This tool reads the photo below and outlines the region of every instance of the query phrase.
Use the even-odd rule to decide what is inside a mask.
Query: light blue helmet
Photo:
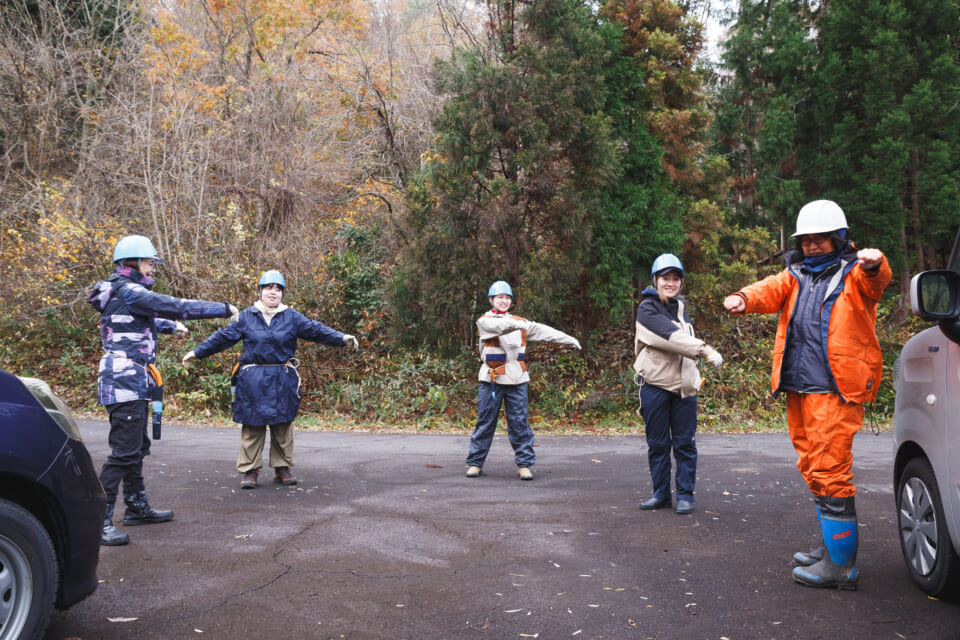
[[[134,259],[151,258],[157,263],[162,263],[163,261],[159,256],[154,246],[149,238],[141,235],[131,235],[121,238],[117,243],[114,252],[113,260],[114,264],[127,259]]]
[[[513,292],[510,284],[502,280],[500,280],[493,283],[490,287],[488,293],[488,299],[502,294],[508,295],[513,299]]]
[[[285,290],[286,286],[284,277],[281,272],[274,270],[270,270],[263,272],[258,282],[258,291],[264,286],[270,284],[276,284]]]
[[[684,268],[679,258],[671,253],[665,253],[657,257],[654,261],[651,270],[651,275],[655,277],[662,275],[668,271],[673,270],[679,271],[682,278],[684,275]]]

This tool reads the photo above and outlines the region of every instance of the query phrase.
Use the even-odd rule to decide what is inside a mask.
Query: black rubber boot
[[[114,504],[111,503],[107,505],[101,536],[101,546],[121,546],[129,543],[129,538],[128,534],[119,531],[113,526],[112,519],[114,512]]]
[[[173,519],[174,515],[173,510],[157,510],[149,505],[145,491],[141,491],[131,496],[124,496],[124,500],[127,507],[123,519],[123,524],[130,526],[165,522]]]

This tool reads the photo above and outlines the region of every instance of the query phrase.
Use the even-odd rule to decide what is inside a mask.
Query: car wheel
[[[937,483],[929,462],[923,458],[915,458],[907,464],[901,477],[897,494],[898,522],[902,552],[911,577],[921,590],[935,597],[941,597],[952,590],[960,575],[960,561],[951,541]]]
[[[55,551],[49,535],[38,519],[25,509],[8,500],[0,499],[0,640],[38,640],[42,638],[48,624],[56,594],[58,576]]]

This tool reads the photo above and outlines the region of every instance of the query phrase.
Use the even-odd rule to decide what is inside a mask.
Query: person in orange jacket
[[[785,253],[786,268],[725,298],[724,307],[733,314],[780,312],[773,355],[772,386],[774,397],[783,391],[786,396],[788,429],[798,456],[797,466],[815,498],[823,544],[811,551],[794,553],[793,579],[806,586],[857,589],[859,575],[856,563],[858,539],[852,468],[852,442],[863,423],[864,403],[875,400],[882,373],[882,354],[875,330],[876,308],[893,274],[884,254],[876,249],[856,249],[847,236],[848,225],[842,209],[830,200],[816,200],[802,207],[797,217],[796,249]]]

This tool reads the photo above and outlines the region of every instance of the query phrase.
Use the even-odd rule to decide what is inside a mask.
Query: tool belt
[[[486,362],[492,381],[495,382],[497,376],[501,376],[505,374],[506,367],[506,363],[504,363],[499,366],[495,366],[491,365],[490,360]],[[527,372],[527,364],[522,360],[517,360],[523,372]]]
[[[253,367],[283,367],[285,373],[292,371],[297,376],[297,387],[296,392],[297,398],[300,398],[300,389],[302,382],[298,369],[300,363],[297,358],[292,358],[287,361],[282,363],[257,363],[243,364],[237,363],[231,375],[231,379],[232,395],[235,395],[236,382],[239,376],[240,371]]]
[[[485,355],[484,362],[487,365],[492,381],[495,382],[497,376],[501,376],[505,374],[506,366],[506,357],[505,353],[489,353]],[[496,348],[502,350],[499,335],[492,338],[483,340],[482,341],[483,346]],[[527,372],[527,364],[525,360],[525,354],[522,350],[518,355],[518,363],[523,372]],[[527,342],[527,331],[521,330],[521,347],[525,349]]]

